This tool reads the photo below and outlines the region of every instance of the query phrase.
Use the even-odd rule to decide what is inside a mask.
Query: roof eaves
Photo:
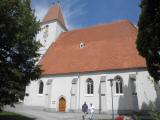
[[[147,67],[133,67],[135,68],[131,68],[117,69],[110,69],[102,70],[90,71],[86,71],[80,72],[82,71],[78,72],[73,72],[59,73],[47,74],[43,74],[42,72],[42,76],[51,75],[62,75],[75,74],[82,74],[86,73],[84,74],[91,73],[104,72],[109,72],[118,71],[131,70],[138,70],[136,69],[141,70],[147,70]]]

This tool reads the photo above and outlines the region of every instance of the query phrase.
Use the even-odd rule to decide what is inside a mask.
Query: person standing
[[[88,111],[88,106],[85,101],[83,105],[82,105],[83,117],[82,115],[83,120],[84,120]]]
[[[89,108],[90,114],[90,120],[93,120],[94,118],[94,107],[92,103],[91,103]]]

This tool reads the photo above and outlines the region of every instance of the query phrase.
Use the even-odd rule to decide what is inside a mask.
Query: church
[[[158,86],[157,88],[147,70],[145,61],[138,53],[136,46],[137,28],[129,20],[123,20],[115,22],[78,29],[70,31],[66,27],[60,4],[58,3],[52,5],[41,23],[41,29],[37,35],[36,40],[41,42],[43,46],[40,48],[39,52],[41,56],[38,64],[42,65],[43,73],[39,79],[31,82],[26,88],[26,94],[24,100],[24,104],[30,106],[39,106],[51,111],[66,112],[80,112],[83,104],[85,102],[89,105],[91,102],[94,106],[97,113],[112,113],[112,107],[115,113],[132,113],[144,110],[150,110],[152,107],[157,106],[160,101],[158,97],[160,92]]]

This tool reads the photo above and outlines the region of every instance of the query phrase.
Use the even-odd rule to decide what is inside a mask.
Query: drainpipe
[[[113,100],[113,87],[112,89],[113,85],[113,80],[115,79],[110,79],[107,81],[110,81],[111,91],[112,104],[112,120],[114,120],[114,106],[113,103],[114,105]]]
[[[78,110],[80,110],[80,82],[81,84],[80,80],[79,72],[78,74],[79,86],[79,101]]]

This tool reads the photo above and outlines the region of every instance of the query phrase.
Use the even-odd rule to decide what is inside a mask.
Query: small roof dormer
[[[62,25],[66,28],[65,22],[64,19],[61,8],[60,3],[54,3],[56,4],[52,4],[52,5],[48,11],[42,22],[47,23],[45,22],[49,22],[55,20],[56,20]]]

